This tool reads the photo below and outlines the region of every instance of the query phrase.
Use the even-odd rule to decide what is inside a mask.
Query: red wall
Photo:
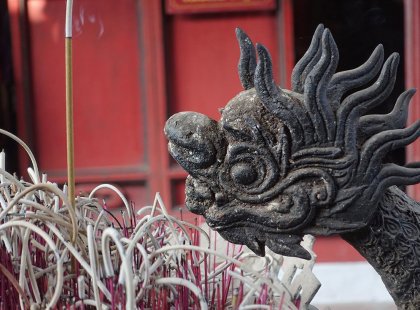
[[[417,92],[420,86],[420,2],[416,0],[404,0],[405,40],[405,72],[406,88],[417,88]],[[411,101],[410,106],[409,119],[408,123],[412,123],[420,117],[420,95],[418,92]],[[407,162],[420,162],[420,141],[418,140],[407,147]],[[419,185],[409,187],[408,193],[418,201],[420,200],[420,185]]]

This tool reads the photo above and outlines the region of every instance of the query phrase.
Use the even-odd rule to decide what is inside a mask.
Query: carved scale
[[[230,242],[246,245],[257,254],[264,255],[265,246],[282,255],[310,258],[309,254],[300,244],[304,234],[325,235],[339,234],[357,249],[377,271],[400,309],[420,309],[420,206],[395,186],[420,183],[420,170],[415,163],[402,166],[382,161],[389,151],[411,144],[420,134],[420,120],[405,128],[409,102],[415,91],[411,89],[402,93],[395,104],[393,111],[385,115],[368,114],[370,110],[379,105],[387,98],[393,89],[399,57],[395,52],[384,61],[383,47],[379,45],[365,63],[351,71],[336,72],[339,56],[335,42],[329,30],[320,25],[316,30],[309,48],[292,72],[292,90],[281,89],[274,82],[270,55],[263,45],[254,45],[245,33],[237,28],[237,36],[240,47],[239,76],[244,89],[226,105],[218,122],[196,112],[184,112],[173,115],[166,123],[165,133],[169,141],[169,152],[189,174],[186,183],[186,205],[193,212],[204,216],[208,224]]]

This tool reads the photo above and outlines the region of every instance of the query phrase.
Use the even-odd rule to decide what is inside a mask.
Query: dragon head
[[[299,245],[304,234],[327,235],[350,232],[364,227],[369,223],[377,208],[377,203],[385,189],[393,185],[406,185],[420,182],[420,169],[410,165],[404,166],[383,162],[387,153],[413,142],[420,134],[420,121],[405,129],[409,102],[415,91],[411,89],[401,94],[391,112],[383,115],[368,114],[371,109],[381,104],[390,94],[394,85],[399,58],[395,52],[384,62],[383,46],[379,45],[365,63],[353,70],[336,72],[339,57],[337,47],[329,30],[320,25],[316,30],[309,48],[292,72],[292,90],[281,89],[274,82],[270,55],[264,46],[257,44],[256,49],[247,35],[238,28],[236,32],[240,47],[239,76],[244,89],[226,105],[218,122],[196,112],[181,112],[170,117],[165,126],[165,133],[169,141],[169,153],[190,174],[186,181],[186,205],[190,211],[204,216],[208,224],[230,242],[246,245],[257,254],[264,255],[265,245],[278,254],[307,258],[311,256]]]

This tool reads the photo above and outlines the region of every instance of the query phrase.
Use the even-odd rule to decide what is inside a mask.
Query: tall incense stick
[[[66,92],[66,132],[67,154],[67,164],[68,186],[68,197],[70,204],[69,208],[75,208],[75,189],[74,166],[74,157],[73,112],[73,92],[72,69],[72,14],[73,0],[67,0],[66,10],[65,33],[65,70]],[[75,243],[77,236],[77,231],[73,231],[71,241]]]

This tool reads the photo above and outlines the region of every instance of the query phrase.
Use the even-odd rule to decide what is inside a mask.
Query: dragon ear
[[[240,80],[242,85],[245,90],[250,89],[254,87],[254,76],[256,65],[256,54],[254,46],[252,42],[246,33],[239,28],[236,28],[236,35],[240,48],[240,57],[238,65],[238,71]]]

